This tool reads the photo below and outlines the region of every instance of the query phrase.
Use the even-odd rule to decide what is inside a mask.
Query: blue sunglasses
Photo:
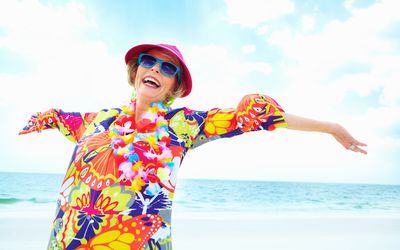
[[[139,56],[138,60],[138,64],[141,66],[145,68],[151,68],[154,66],[158,63],[160,64],[160,70],[162,74],[168,77],[174,77],[177,73],[178,75],[178,83],[180,80],[180,68],[176,65],[168,61],[162,60],[150,54],[142,53]]]

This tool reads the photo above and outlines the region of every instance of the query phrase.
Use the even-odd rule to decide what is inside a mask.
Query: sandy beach
[[[182,219],[178,217],[174,222],[174,248],[179,250],[188,249],[269,249],[290,250],[294,249],[309,250],[375,250],[379,249],[394,250],[400,248],[400,218],[377,217],[373,218],[363,217],[313,216],[309,217],[291,216],[259,216],[252,215],[247,219],[239,219],[233,216],[226,216],[218,220],[203,217],[198,219]],[[190,245],[196,241],[195,248]]]
[[[249,213],[244,217],[238,213],[229,213],[193,212],[177,211],[173,216],[173,238],[174,250],[227,249],[272,249],[321,250],[398,250],[400,246],[400,216],[375,216],[368,215],[358,216],[322,215],[280,215],[256,213]],[[47,204],[33,207],[13,205],[14,209],[11,211],[3,206],[0,210],[0,235],[1,249],[5,250],[18,249],[45,249],[47,244],[54,206]]]

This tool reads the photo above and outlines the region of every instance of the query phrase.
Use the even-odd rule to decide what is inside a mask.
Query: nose
[[[154,71],[158,73],[160,73],[160,66],[161,66],[159,62],[156,62],[155,64],[150,70]]]

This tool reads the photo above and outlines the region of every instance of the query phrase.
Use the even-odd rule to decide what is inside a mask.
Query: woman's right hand
[[[27,124],[19,133],[19,135],[25,134],[33,132],[40,132],[43,130],[53,128],[57,126],[57,115],[53,110],[49,110],[49,111],[43,113],[37,112],[36,114],[32,115]]]

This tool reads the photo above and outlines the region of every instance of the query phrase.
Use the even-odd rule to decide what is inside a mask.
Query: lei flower
[[[168,123],[164,116],[171,109],[162,102],[155,102],[151,103],[149,110],[142,115],[142,120],[136,123],[135,121],[136,99],[133,97],[131,101],[127,106],[123,106],[120,114],[116,120],[113,127],[110,130],[109,135],[111,138],[111,144],[113,151],[116,156],[121,157],[122,161],[119,166],[121,173],[120,180],[130,180],[133,191],[140,191],[146,183],[155,183],[168,177],[170,170],[168,170],[174,166],[172,153],[168,146],[171,140],[168,131]],[[138,152],[136,151],[139,144],[141,150],[146,149],[142,154],[148,159],[157,164],[149,164],[146,166],[139,158]]]

